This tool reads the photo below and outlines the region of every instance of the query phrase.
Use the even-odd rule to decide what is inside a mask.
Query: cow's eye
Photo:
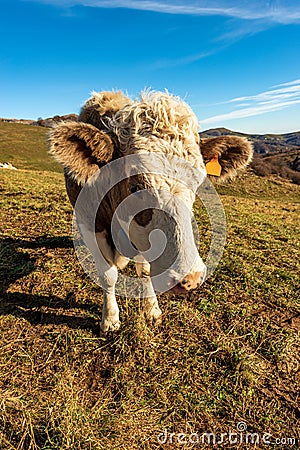
[[[134,185],[130,185],[129,188],[130,192],[133,193],[137,192],[137,191],[142,189],[142,186],[136,184]]]

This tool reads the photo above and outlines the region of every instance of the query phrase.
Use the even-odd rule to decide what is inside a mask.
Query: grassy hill
[[[48,129],[44,127],[30,125],[28,124],[12,123],[0,122],[0,162],[10,162],[18,169],[24,169],[43,170],[61,172],[61,167],[51,158],[47,155],[47,144],[46,144]]]
[[[238,434],[239,443],[233,448],[264,448],[263,433],[269,433],[274,448],[299,448],[300,336],[299,269],[299,186],[279,179],[260,178],[250,174],[243,175],[235,181],[218,188],[227,216],[227,242],[222,261],[213,276],[200,288],[184,297],[165,294],[158,298],[163,311],[163,325],[151,330],[140,316],[138,302],[129,298],[119,300],[123,328],[116,334],[106,338],[98,336],[102,295],[99,288],[85,275],[74,254],[71,237],[71,209],[66,197],[62,174],[43,171],[3,171],[0,180],[1,199],[0,204],[0,334],[0,449],[32,450],[140,450],[213,447],[201,441],[203,433],[215,433],[219,441],[222,433],[237,432],[237,423],[245,423],[249,433],[258,433],[260,444],[245,444],[246,432]],[[209,228],[205,211],[199,204],[196,209],[202,241],[201,248],[204,257],[209,247]],[[37,164],[28,158],[28,150],[42,156],[42,130],[32,127],[32,141],[40,139],[40,152],[29,147],[22,163]],[[231,448],[225,437],[225,445],[217,444],[213,448]],[[158,443],[158,435],[164,441],[166,429],[168,434],[166,444]],[[187,441],[185,445],[179,444],[179,439]]]

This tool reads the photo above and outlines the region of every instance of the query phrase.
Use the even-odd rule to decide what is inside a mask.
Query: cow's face
[[[173,290],[179,293],[184,293],[199,286],[205,280],[206,268],[199,254],[195,243],[192,208],[195,200],[195,193],[196,189],[206,176],[205,170],[199,150],[199,145],[195,142],[195,150],[198,154],[197,168],[188,161],[173,155],[154,152],[143,153],[138,151],[125,159],[126,172],[128,176],[119,189],[126,189],[126,199],[123,203],[123,222],[131,223],[128,230],[131,242],[150,264],[152,281],[155,288],[159,291]]]

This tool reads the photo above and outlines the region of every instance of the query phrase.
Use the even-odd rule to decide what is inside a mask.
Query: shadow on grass
[[[95,310],[95,305],[78,303],[75,299],[74,293],[70,292],[63,298],[52,295],[38,295],[29,293],[15,292],[8,292],[8,288],[16,281],[27,276],[35,270],[35,266],[36,258],[18,250],[21,249],[36,249],[43,248],[48,249],[69,248],[73,247],[72,239],[67,236],[55,237],[41,236],[32,240],[8,238],[0,239],[0,315],[12,315],[19,318],[24,318],[34,325],[41,324],[53,324],[57,325],[64,324],[71,328],[78,328],[87,330],[91,330],[94,334],[99,335],[99,325],[97,320],[90,317],[70,312],[72,309],[89,311],[92,315]],[[61,313],[63,309],[67,313]]]

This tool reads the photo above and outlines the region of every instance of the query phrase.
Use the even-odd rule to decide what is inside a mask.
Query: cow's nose
[[[203,273],[201,272],[196,272],[189,274],[183,278],[184,279],[178,284],[186,290],[188,291],[196,288],[201,284],[203,277]]]
[[[175,293],[185,293],[198,287],[203,283],[205,276],[205,272],[194,272],[187,275],[177,284],[171,290]]]

